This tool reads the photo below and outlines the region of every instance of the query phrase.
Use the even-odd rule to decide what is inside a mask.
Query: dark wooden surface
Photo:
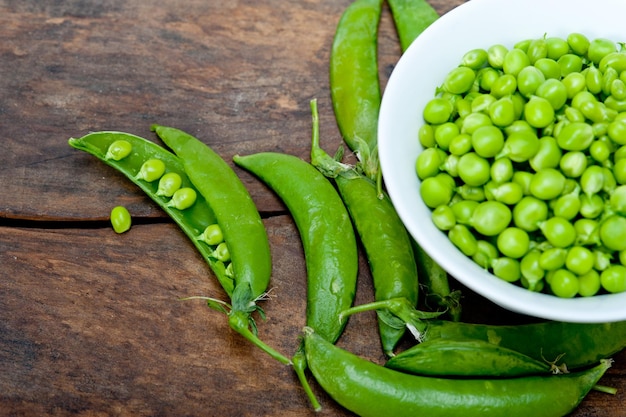
[[[98,130],[122,130],[153,139],[148,127],[155,122],[184,129],[208,143],[228,161],[234,155],[270,150],[308,157],[310,132],[309,99],[318,98],[321,117],[322,146],[332,151],[341,143],[330,105],[328,86],[329,51],[336,23],[350,0],[244,0],[227,2],[210,0],[139,0],[81,1],[0,0],[0,416],[314,416],[291,370],[275,362],[230,331],[223,316],[205,307],[201,301],[177,301],[181,296],[202,295],[225,298],[210,271],[178,228],[131,183],[88,155],[68,148],[67,138]],[[259,323],[260,337],[288,355],[296,349],[305,311],[305,265],[297,230],[281,202],[264,186],[241,170],[237,170],[263,214],[271,242],[274,264],[272,300],[262,303],[269,319]],[[573,416],[626,417],[626,354],[620,353],[602,383],[619,388],[617,396],[592,392]],[[338,344],[373,361],[382,361],[373,313],[353,317]],[[383,85],[401,54],[389,10],[385,9],[380,28],[380,69]],[[502,310],[466,290],[465,319],[507,322],[527,320]],[[111,207],[120,204],[127,206],[136,220],[133,229],[124,235],[115,235],[106,221]],[[369,273],[362,256],[357,304],[373,299]],[[324,407],[321,416],[351,416],[313,385]],[[440,14],[448,11],[464,0],[431,0]]]

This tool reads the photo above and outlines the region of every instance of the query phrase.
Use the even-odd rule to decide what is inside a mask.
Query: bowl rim
[[[547,33],[539,29],[551,25],[554,36],[563,36],[572,32],[580,32],[592,37],[605,37],[618,41],[626,38],[626,26],[620,25],[618,16],[626,14],[626,3],[619,0],[598,0],[591,9],[585,0],[471,0],[449,11],[426,29],[405,51],[394,68],[383,93],[378,125],[379,153],[382,172],[388,194],[406,228],[420,246],[453,277],[471,290],[506,309],[522,314],[544,319],[577,322],[605,322],[626,320],[626,293],[596,295],[592,297],[559,298],[549,294],[533,292],[502,280],[485,271],[453,246],[446,236],[433,225],[429,218],[416,220],[414,212],[425,214],[424,209],[429,210],[421,200],[418,193],[419,181],[414,173],[414,159],[421,148],[416,139],[416,131],[422,123],[420,110],[427,99],[434,97],[435,87],[441,83],[443,76],[420,83],[406,83],[415,73],[430,74],[427,69],[438,68],[448,71],[458,64],[463,53],[475,47],[488,47],[498,41],[485,42],[495,33],[505,33],[500,42],[511,47],[513,42]],[[590,27],[592,23],[600,19],[601,10],[603,25]],[[468,36],[458,37],[459,31],[469,32]],[[414,178],[404,177],[410,170]],[[407,145],[398,150],[397,143]],[[416,193],[406,192],[413,187]],[[558,12],[559,19],[554,19]]]

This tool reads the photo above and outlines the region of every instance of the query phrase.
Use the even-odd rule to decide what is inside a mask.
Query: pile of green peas
[[[169,198],[168,207],[183,210],[190,208],[196,202],[197,194],[196,189],[189,187],[183,187],[181,176],[175,172],[166,172],[167,168],[165,163],[161,159],[155,158],[148,158],[141,166],[135,177],[139,179],[150,183],[158,181],[156,195],[163,198]],[[196,239],[203,242],[211,247],[213,257],[226,265],[226,275],[233,276],[230,253],[219,224],[210,224]],[[132,151],[132,144],[125,140],[121,139],[113,142],[109,147],[105,158],[119,161],[130,155]],[[117,215],[111,219],[115,220],[114,229],[127,231],[130,225],[130,215]],[[128,222],[128,227],[121,228]]]
[[[566,298],[626,291],[626,51],[622,45],[605,38],[591,39],[580,33],[572,33],[565,37],[544,37],[522,41],[509,48],[501,44],[469,51],[462,57],[460,65],[449,72],[435,95],[423,109],[424,124],[419,131],[419,140],[424,149],[416,158],[416,172],[421,181],[420,195],[432,212],[432,220],[464,254],[498,277],[531,290]]]

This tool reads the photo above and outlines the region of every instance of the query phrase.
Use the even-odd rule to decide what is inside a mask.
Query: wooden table
[[[329,51],[337,21],[351,0],[243,0],[226,2],[206,0],[18,1],[0,2],[0,122],[1,129],[0,180],[0,416],[314,416],[291,369],[272,360],[230,330],[223,315],[207,308],[201,301],[177,301],[183,296],[202,295],[225,299],[225,295],[192,245],[162,211],[127,180],[89,155],[70,149],[66,139],[98,130],[122,130],[156,140],[149,129],[151,123],[169,124],[198,136],[230,162],[232,155],[274,150],[308,158],[310,134],[309,99],[319,99],[322,146],[332,152],[341,143],[330,104],[328,78]],[[262,304],[269,318],[258,325],[261,337],[287,355],[295,351],[305,319],[305,265],[298,232],[281,202],[255,178],[238,169],[264,218],[271,241],[274,263],[272,299]],[[619,388],[617,396],[592,392],[573,416],[625,417],[626,413],[626,354],[620,353],[602,383]],[[373,314],[354,315],[338,345],[374,361],[382,361]],[[380,71],[384,84],[401,53],[389,11],[386,7],[380,27]],[[464,288],[465,320],[512,322],[527,319],[501,310]],[[112,206],[125,205],[134,216],[134,226],[127,234],[115,235],[107,221]],[[372,301],[372,289],[365,259],[362,255],[357,303]],[[324,407],[321,416],[351,416],[313,385]],[[432,4],[442,15],[464,0],[432,0]]]

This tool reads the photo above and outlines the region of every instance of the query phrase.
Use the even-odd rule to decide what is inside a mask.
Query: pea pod
[[[361,312],[380,309],[386,309],[404,321],[407,326],[419,342],[424,342],[437,339],[468,339],[481,340],[505,348],[511,349],[537,360],[553,361],[562,357],[568,369],[576,369],[592,365],[601,359],[610,357],[626,347],[626,321],[606,323],[571,323],[556,321],[550,321],[516,325],[493,325],[457,322],[426,318],[424,313],[415,309],[409,301],[401,299],[393,299],[382,302],[377,302],[355,306],[342,313],[342,317]]]
[[[377,125],[381,99],[381,91],[378,77],[377,44],[378,26],[382,10],[383,0],[356,0],[345,9],[336,28],[330,55],[330,78],[331,98],[339,129],[348,147],[357,154],[360,160],[364,163],[366,176],[374,179],[378,176],[377,135]]]
[[[342,199],[346,206],[365,250],[368,260],[374,284],[376,301],[399,297],[404,297],[416,305],[418,294],[418,275],[410,237],[387,195],[379,192],[374,182],[357,172],[355,168],[341,163],[329,156],[319,145],[318,115],[316,101],[312,99],[311,106],[313,118],[313,127],[311,157],[311,163],[327,176],[334,179]],[[392,356],[395,347],[404,334],[405,329],[403,323],[384,310],[378,310],[379,333],[383,350],[386,355]]]
[[[486,377],[514,377],[543,374],[547,374],[551,371],[558,374],[561,370],[546,361],[540,361],[515,351],[481,340],[449,338],[451,339],[433,339],[416,345],[410,349],[400,353],[388,360],[384,366],[392,369],[417,375],[434,376]]]
[[[405,51],[415,39],[420,34],[432,23],[440,17],[437,12],[426,0],[388,0],[396,27],[401,45],[402,51]]]
[[[233,159],[236,164],[257,176],[281,198],[290,212],[299,231],[304,248],[307,272],[307,306],[306,323],[328,341],[334,343],[342,333],[347,321],[338,319],[341,311],[351,306],[355,297],[358,269],[358,254],[355,234],[346,207],[330,181],[310,164],[295,156],[271,152],[266,152],[243,156],[236,155]],[[319,410],[320,406],[307,381],[305,373],[307,366],[305,356],[301,346],[292,359],[294,369],[315,410]]]
[[[68,142],[71,147],[87,152],[124,175],[137,186],[171,217],[192,242],[213,271],[224,290],[230,297],[234,288],[233,279],[226,274],[226,266],[212,256],[212,249],[195,238],[208,226],[217,223],[215,216],[210,207],[202,196],[198,196],[194,205],[183,211],[176,209],[169,205],[170,198],[158,195],[158,183],[141,180],[136,177],[145,160],[158,159],[164,162],[168,172],[178,174],[181,179],[181,187],[193,187],[185,172],[182,161],[178,157],[155,143],[128,133],[112,131],[103,131],[90,133],[80,138],[71,138]],[[117,159],[108,153],[111,148],[115,149],[121,142],[130,148],[123,158]]]
[[[152,129],[175,154],[182,160],[184,168],[190,180],[212,209],[228,244],[231,255],[235,280],[235,285],[246,285],[250,287],[252,300],[264,294],[268,287],[272,269],[271,255],[267,234],[259,213],[249,193],[232,168],[214,151],[196,138],[178,129],[153,124]]]
[[[564,416],[573,410],[596,384],[611,365],[611,360],[603,360],[595,366],[585,371],[560,375],[534,376],[498,379],[456,379],[419,376],[402,373],[379,365],[357,356],[330,343],[310,329],[305,329],[304,338],[307,360],[312,373],[322,388],[340,405],[362,417],[390,415],[396,417],[413,416],[446,417],[502,416],[515,417],[547,417]]]

